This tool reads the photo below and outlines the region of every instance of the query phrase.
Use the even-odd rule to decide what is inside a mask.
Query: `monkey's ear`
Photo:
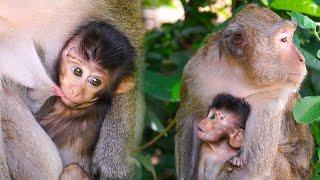
[[[118,86],[115,91],[115,94],[118,94],[125,93],[134,88],[136,83],[133,77],[129,76],[131,77],[128,77],[122,80]]]
[[[234,24],[231,24],[224,30],[222,38],[223,38],[222,41],[224,46],[228,51],[231,55],[240,57],[244,56],[244,50],[247,45],[247,40],[244,27],[241,25],[236,23],[232,23]]]

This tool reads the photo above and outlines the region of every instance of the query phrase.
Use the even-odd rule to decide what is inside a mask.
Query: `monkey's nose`
[[[71,88],[71,95],[74,97],[76,97],[80,95],[81,91],[81,90],[77,88],[73,88],[72,90]]]

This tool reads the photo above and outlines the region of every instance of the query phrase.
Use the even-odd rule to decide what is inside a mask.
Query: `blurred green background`
[[[144,88],[146,104],[146,110],[145,123],[141,145],[134,154],[136,167],[136,173],[134,179],[138,180],[145,179],[176,179],[175,173],[174,150],[174,136],[175,132],[174,125],[174,117],[179,105],[179,99],[180,83],[184,66],[188,60],[202,44],[206,36],[223,28],[231,17],[243,8],[246,3],[256,3],[262,6],[268,7],[285,19],[290,19],[295,20],[299,25],[294,37],[295,43],[303,53],[306,59],[308,70],[308,76],[304,82],[300,92],[303,98],[294,108],[294,115],[298,122],[310,124],[311,129],[316,141],[316,146],[314,160],[314,179],[320,179],[320,148],[319,150],[320,140],[320,93],[320,20],[320,0],[219,0],[143,0],[143,12],[145,19],[145,23],[148,30],[145,36],[144,46],[146,63],[145,67]]]

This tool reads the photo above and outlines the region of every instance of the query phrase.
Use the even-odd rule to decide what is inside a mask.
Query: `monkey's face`
[[[109,79],[109,75],[107,70],[103,69],[94,61],[89,61],[80,56],[75,47],[68,48],[68,46],[63,52],[60,61],[60,69],[59,78],[61,89],[64,95],[61,99],[67,106],[72,107],[79,107],[79,105],[83,105],[87,104],[90,105],[96,101],[99,98],[98,95],[101,91],[105,90],[108,86]]]
[[[234,121],[236,121],[237,117],[232,113],[228,112],[224,110],[219,110],[215,108],[211,108],[209,112],[207,117],[200,121],[198,127],[200,131],[207,132],[214,130],[223,129],[223,130],[230,127],[234,125]]]
[[[249,61],[250,67],[253,72],[253,77],[257,77],[256,80],[265,84],[266,85],[272,84],[273,85],[277,84],[282,85],[288,84],[295,86],[299,86],[302,81],[307,73],[305,64],[305,60],[303,56],[300,52],[295,46],[293,40],[293,36],[296,26],[294,23],[287,21],[282,21],[273,26],[273,31],[266,33],[260,32],[261,37],[256,41],[257,45],[255,46],[253,56]]]

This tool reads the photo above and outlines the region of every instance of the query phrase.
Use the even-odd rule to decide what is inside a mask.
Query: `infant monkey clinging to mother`
[[[218,94],[213,100],[209,108],[208,116],[204,119],[199,122],[198,127],[197,133],[198,137],[202,143],[200,147],[199,164],[198,169],[199,173],[198,177],[202,177],[206,174],[205,171],[210,170],[210,164],[205,163],[207,158],[211,158],[213,163],[223,163],[227,161],[229,162],[231,166],[235,166],[239,167],[243,165],[244,162],[240,159],[239,154],[240,148],[244,141],[244,132],[246,121],[250,113],[250,106],[244,99],[235,97],[231,95],[227,94]],[[231,172],[232,167],[228,168]]]
[[[134,87],[134,83],[132,77],[135,69],[134,60],[135,53],[134,49],[125,35],[107,23],[93,21],[84,26],[80,27],[76,32],[66,43],[60,54],[56,70],[57,81],[59,88],[56,88],[56,94],[59,98],[53,97],[46,102],[50,108],[42,108],[35,115],[40,124],[52,139],[58,148],[64,168],[60,178],[67,178],[86,177],[90,176],[91,157],[99,136],[100,130],[105,116],[114,94],[126,92]],[[75,176],[70,173],[76,171]]]

